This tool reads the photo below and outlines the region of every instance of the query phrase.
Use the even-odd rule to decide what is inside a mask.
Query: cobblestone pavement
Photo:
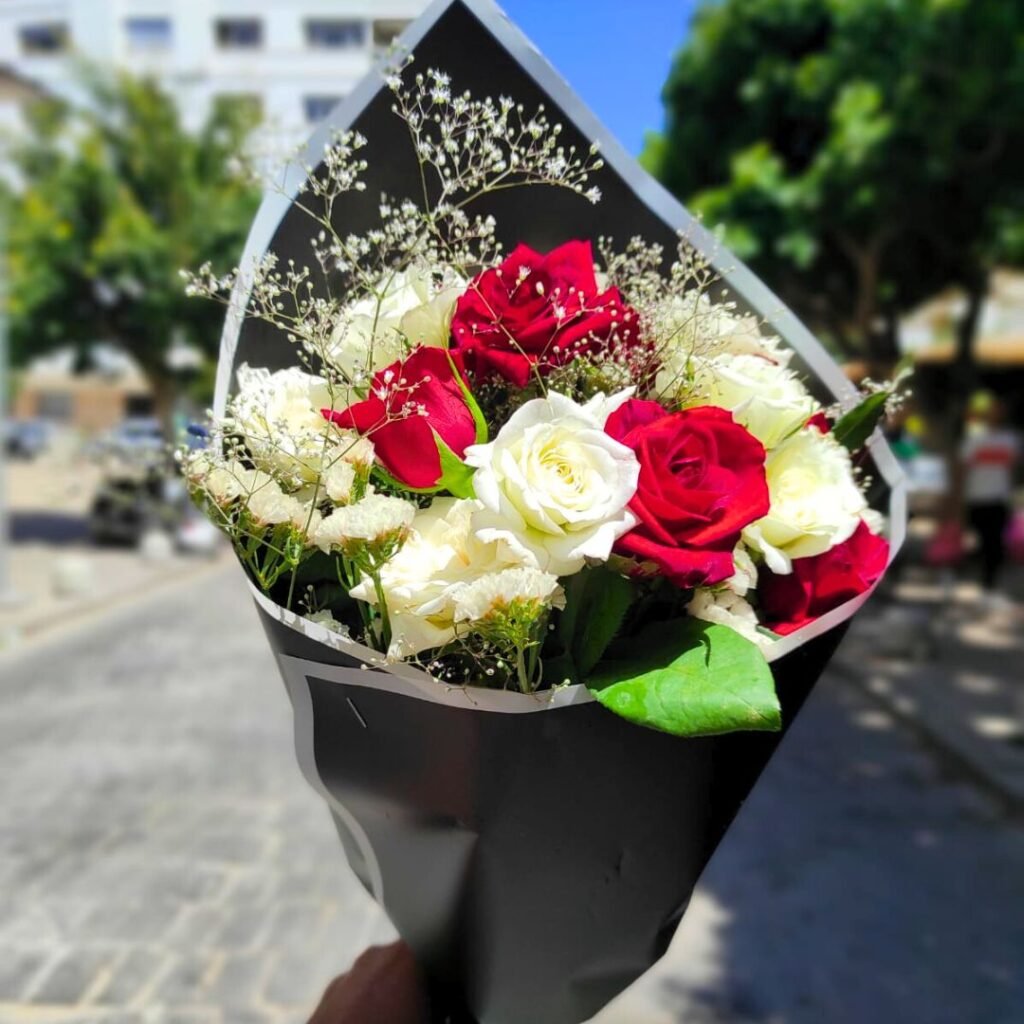
[[[238,575],[234,570],[167,587],[151,599],[76,632],[68,631],[0,662],[0,1024],[301,1024],[326,983],[368,943],[388,938],[389,927],[343,866],[329,817],[298,773],[290,743],[290,709]],[[1024,1001],[1024,834],[852,687],[825,679],[710,866],[668,955],[655,970],[600,1016],[595,1024],[1021,1024]]]

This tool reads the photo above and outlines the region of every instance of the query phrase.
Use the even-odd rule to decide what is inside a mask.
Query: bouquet
[[[475,54],[508,53],[510,27],[486,25],[463,3],[442,4],[412,32],[415,49],[319,138],[272,207],[280,218],[274,245],[225,277],[205,266],[188,278],[190,292],[229,304],[221,393],[205,450],[182,457],[192,498],[229,537],[250,582],[295,707],[300,762],[329,803],[351,864],[449,995],[484,1021],[581,1021],[661,955],[705,861],[775,746],[748,735],[781,731],[813,683],[845,621],[885,572],[893,546],[879,502],[877,421],[895,395],[880,385],[839,402],[822,389],[773,325],[732,295],[721,255],[688,221],[670,236],[615,238],[600,231],[603,183],[622,188],[590,138],[541,101],[478,94],[420,55],[476,33]],[[524,95],[534,96],[538,82],[519,70]]]

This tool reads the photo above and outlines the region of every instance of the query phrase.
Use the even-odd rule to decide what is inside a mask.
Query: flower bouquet
[[[882,387],[857,395],[805,330],[608,139],[537,54],[487,0],[440,0],[405,35],[406,53],[339,107],[261,210],[240,270],[220,278],[205,267],[188,277],[191,292],[229,304],[209,445],[183,462],[193,497],[234,543],[293,702],[299,763],[328,803],[352,868],[385,909],[447,1000],[486,1024],[564,1024],[585,1020],[660,957],[713,850],[830,656],[846,622],[884,572],[903,529],[899,474],[874,427],[892,394]]]

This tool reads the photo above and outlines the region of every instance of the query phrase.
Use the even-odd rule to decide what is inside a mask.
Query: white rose
[[[720,585],[738,596],[745,597],[748,592],[755,589],[757,585],[758,571],[755,563],[744,545],[740,542],[733,551],[734,574]]]
[[[587,558],[607,560],[615,540],[634,526],[636,519],[626,506],[635,493],[640,467],[633,451],[606,435],[603,429],[607,415],[630,397],[630,389],[610,398],[600,395],[582,406],[557,393],[527,402],[512,415],[492,443],[467,447],[464,461],[475,468],[474,489],[483,507],[474,517],[474,527],[482,541],[500,541],[517,559],[561,577],[581,570]]]
[[[430,271],[423,267],[396,273],[388,282],[382,282],[383,296],[367,296],[350,305],[343,313],[332,335],[325,357],[351,380],[360,381],[401,358],[409,347],[446,345],[457,299],[464,287],[464,282],[446,284],[439,292],[435,288]]]
[[[740,315],[725,305],[712,302],[706,294],[693,290],[683,295],[673,295],[659,305],[653,315],[653,331],[657,344],[660,366],[656,381],[657,392],[674,396],[690,382],[695,357],[709,358],[726,354],[759,355],[780,366],[786,366],[792,357],[792,351],[782,347],[776,337],[763,335],[755,317]]]
[[[853,534],[867,507],[864,495],[856,483],[848,451],[831,436],[812,428],[805,428],[768,453],[765,467],[770,499],[769,514],[744,529],[743,539],[750,548],[760,551],[771,571],[781,574],[791,573],[791,560],[820,554],[845,541]]]
[[[320,473],[326,451],[334,445],[341,432],[321,414],[321,409],[333,407],[331,389],[323,378],[308,374],[295,366],[274,372],[242,364],[238,371],[238,392],[231,406],[231,425],[240,432],[255,463],[262,469],[296,483],[313,481]],[[345,403],[338,395],[339,404]]]
[[[755,611],[747,600],[724,585],[720,588],[698,588],[687,606],[687,610],[690,615],[700,620],[728,627],[747,639],[761,646],[771,643],[771,638],[758,630],[758,619]]]
[[[387,655],[395,660],[449,643],[456,635],[456,597],[461,587],[479,577],[509,567],[496,542],[484,543],[472,531],[472,517],[481,507],[477,501],[437,497],[428,508],[417,512],[405,544],[381,569],[380,576],[393,638]],[[375,604],[377,600],[372,581],[365,579],[350,592],[354,598]]]
[[[801,429],[820,407],[796,373],[762,355],[729,353],[709,358],[694,358],[695,388],[687,397],[687,405],[714,405],[732,412],[734,419],[762,442],[767,449],[772,449],[796,431]]]

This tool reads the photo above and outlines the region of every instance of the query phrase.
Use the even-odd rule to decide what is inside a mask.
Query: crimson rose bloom
[[[410,487],[424,489],[432,487],[439,481],[442,471],[434,433],[461,459],[466,447],[476,442],[476,425],[460,383],[461,378],[449,352],[441,348],[424,346],[375,374],[368,398],[342,411],[322,410],[323,416],[339,425],[370,436],[378,459],[395,478]]]
[[[670,414],[656,402],[633,399],[625,403],[607,419],[605,432],[634,451],[641,466],[638,487],[629,507],[641,522],[615,544],[618,553],[657,563],[662,573],[682,588],[716,584],[734,574],[733,551],[744,527],[768,513],[769,495],[765,472],[765,448],[726,411],[716,407],[698,407]]]
[[[599,293],[595,277],[591,245],[585,241],[570,241],[543,255],[521,243],[499,266],[480,273],[458,301],[452,323],[453,346],[463,353],[466,366],[481,377],[499,375],[518,387],[526,386],[535,365],[541,373],[572,360],[575,354],[636,345],[638,338],[637,313],[623,303],[618,289],[611,288]]]
[[[792,560],[792,574],[779,575],[766,571],[762,572],[758,590],[763,621],[768,628],[781,635],[787,635],[865,591],[880,579],[888,565],[889,545],[886,539],[872,532],[863,520],[848,540],[819,555]]]

